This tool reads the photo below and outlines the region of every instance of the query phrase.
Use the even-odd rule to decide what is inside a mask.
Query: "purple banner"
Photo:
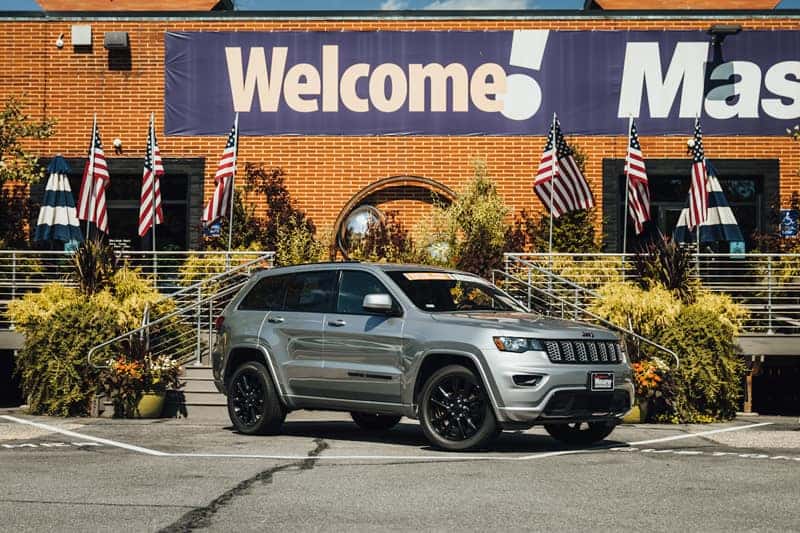
[[[520,30],[499,32],[167,32],[165,39],[165,129],[167,135],[227,135],[237,110],[240,114],[240,130],[243,135],[544,135],[555,111],[568,135],[626,135],[628,116],[637,117],[641,135],[671,134],[690,135],[694,118],[700,115],[705,134],[746,135],[782,135],[800,119],[800,31],[745,31],[714,44],[707,33],[699,31],[576,31]]]

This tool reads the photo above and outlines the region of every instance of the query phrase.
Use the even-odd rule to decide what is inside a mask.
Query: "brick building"
[[[201,36],[230,31],[273,39],[275,32],[330,32],[330,36],[364,35],[376,42],[393,32],[437,32],[446,42],[449,32],[509,32],[520,30],[550,30],[551,34],[620,35],[654,35],[678,32],[708,43],[711,25],[741,26],[741,33],[726,37],[723,48],[753,32],[773,32],[792,37],[800,27],[800,13],[789,11],[659,11],[645,12],[586,10],[578,12],[248,13],[230,11],[182,12],[106,12],[106,2],[89,3],[100,12],[1,13],[3,30],[0,34],[0,98],[22,94],[31,114],[56,118],[56,135],[32,148],[41,157],[62,153],[74,168],[73,188],[76,192],[95,112],[112,173],[108,199],[112,236],[139,245],[135,230],[139,188],[149,115],[154,111],[157,135],[167,174],[162,183],[168,220],[160,234],[166,243],[189,248],[196,246],[202,207],[213,189],[213,175],[234,110],[223,119],[211,116],[215,111],[195,107],[191,112],[227,127],[195,134],[181,132],[182,124],[165,124],[165,88],[170,59],[166,47],[169,34]],[[270,113],[263,112],[242,130],[239,152],[240,170],[247,161],[284,169],[292,196],[320,227],[332,227],[362,202],[397,212],[409,228],[430,205],[430,190],[448,195],[472,175],[472,160],[483,159],[513,212],[543,210],[530,185],[545,141],[546,125],[533,130],[448,131],[447,120],[420,134],[359,130],[355,133],[335,134],[341,123],[320,114],[322,128],[298,130],[292,122],[285,132]],[[800,148],[784,132],[799,120],[798,71],[781,77],[783,93],[774,98],[786,110],[780,118],[760,123],[764,104],[744,122],[735,116],[708,130],[704,139],[707,157],[714,162],[745,232],[768,229],[768,212],[778,204],[787,206],[792,192],[800,190]],[[561,122],[569,141],[586,154],[586,174],[600,209],[598,220],[609,252],[620,248],[621,159],[625,157],[627,119],[617,115],[619,129],[586,126],[575,114]],[[651,134],[644,120],[640,126],[641,141],[650,171],[657,222],[668,234],[685,202],[690,166],[686,148],[692,120],[678,113],[678,100],[658,127],[667,133]],[[194,72],[190,84],[198,88],[229,72],[222,67],[214,72]],[[128,47],[106,49],[103,42],[110,32],[126,32]],[[89,26],[91,45],[76,45],[71,40],[76,26],[83,33]],[[559,116],[581,99],[566,89]],[[195,2],[191,9],[229,8],[224,2]],[[603,68],[611,73],[622,69],[623,55]],[[760,66],[764,73],[774,62],[787,60],[776,47],[776,59]],[[551,114],[546,93],[537,117]],[[771,96],[759,79],[756,99]],[[260,124],[271,124],[269,133],[259,133]],[[290,56],[287,69],[304,58]],[[112,140],[121,140],[121,149],[114,151]],[[674,52],[661,50],[666,63]],[[393,56],[403,65],[401,49]],[[246,200],[256,204],[262,200],[253,196]],[[445,105],[456,106],[455,96]],[[589,2],[596,9],[604,3]]]

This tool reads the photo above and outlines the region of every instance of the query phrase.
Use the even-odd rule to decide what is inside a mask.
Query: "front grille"
[[[544,340],[543,344],[551,362],[555,363],[576,364],[616,364],[622,362],[622,353],[619,343],[612,341],[555,340]]]

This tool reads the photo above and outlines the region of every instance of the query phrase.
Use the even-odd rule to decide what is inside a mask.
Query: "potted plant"
[[[640,361],[632,365],[637,404],[627,418],[631,421],[644,422],[657,419],[658,415],[666,413],[669,408],[671,396],[671,379],[669,366],[659,358],[654,357],[647,360]]]
[[[180,388],[180,367],[176,361],[164,355],[154,356],[148,354],[139,359],[132,359],[124,355],[108,361],[107,367],[100,376],[100,383],[103,390],[112,400],[115,417],[136,418],[155,418],[160,416],[164,405],[167,390]]]

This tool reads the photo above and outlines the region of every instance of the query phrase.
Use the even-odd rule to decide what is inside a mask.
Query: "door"
[[[295,396],[324,396],[324,390],[320,385],[323,363],[323,319],[326,312],[330,312],[334,307],[335,288],[337,273],[331,269],[323,271],[309,271],[282,276],[285,280],[285,298],[281,309],[270,312],[266,317],[262,326],[262,336],[269,344],[276,360],[281,369],[289,394]]]
[[[362,304],[365,295],[378,293],[391,294],[375,276],[365,271],[343,270],[340,275],[339,288],[336,301],[336,311],[326,315],[324,327],[325,333],[325,376],[332,397],[349,400],[401,404],[401,371],[400,366],[403,347],[403,328],[404,322],[399,305],[395,302],[395,311],[389,314],[365,310]]]

